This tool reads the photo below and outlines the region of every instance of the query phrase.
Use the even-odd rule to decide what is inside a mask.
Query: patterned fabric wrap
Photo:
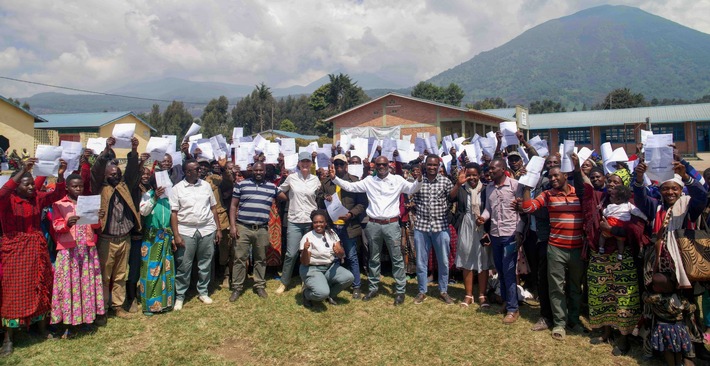
[[[266,266],[280,266],[282,261],[282,224],[280,215],[279,215],[277,203],[274,201],[271,206],[268,224],[269,239],[270,243],[266,250]]]
[[[612,254],[601,254],[591,251],[587,275],[587,281],[589,289],[589,299],[590,327],[595,328],[610,326],[617,329],[623,334],[628,334],[633,330],[641,316],[642,310],[637,271],[630,248],[626,247],[622,260],[618,260],[616,253]]]
[[[168,228],[159,228],[147,227],[141,247],[141,260],[140,279],[138,284],[138,288],[142,301],[142,311],[155,313],[169,310],[173,305],[175,290],[175,264],[172,249],[172,242],[173,236],[172,231]]]
[[[624,185],[626,186],[630,186],[631,179],[631,175],[629,171],[626,168],[622,168],[617,170],[611,175],[615,175],[619,177]]]
[[[685,323],[681,321],[669,323],[658,321],[653,328],[650,338],[650,341],[652,349],[660,352],[667,351],[665,350],[675,353],[680,352],[687,354],[692,351],[692,342]]]

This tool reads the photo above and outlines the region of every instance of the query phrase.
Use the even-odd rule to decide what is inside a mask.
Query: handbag
[[[677,241],[680,251],[684,269],[685,269],[688,279],[692,281],[710,281],[710,233],[708,229],[706,220],[701,215],[700,223],[696,225],[697,230],[679,229],[675,231]]]

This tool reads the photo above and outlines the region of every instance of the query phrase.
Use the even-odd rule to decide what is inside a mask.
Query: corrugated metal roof
[[[9,104],[18,109],[24,113],[29,115],[34,118],[34,122],[38,122],[40,123],[47,122],[45,119],[27,109],[23,108],[12,102],[6,98],[0,95],[0,100],[1,100]]]
[[[479,110],[479,112],[487,113],[487,114],[496,116],[501,118],[505,118],[507,120],[512,120],[510,121],[516,120],[516,108],[502,108],[498,109],[491,109]]]
[[[528,118],[531,129],[574,128],[597,126],[611,126],[645,122],[646,118],[650,118],[651,123],[679,123],[691,121],[710,121],[710,103],[694,104],[648,107],[622,109],[585,111],[539,114],[529,114]]]
[[[278,135],[289,138],[297,138],[309,140],[316,140],[320,138],[320,136],[316,135],[304,135],[294,132],[285,131],[281,130],[267,130],[260,133],[261,134],[269,134],[269,133]],[[256,137],[256,134],[252,135]]]
[[[326,119],[323,121],[331,121],[336,118],[369,104],[376,102],[384,98],[391,97],[397,97],[415,101],[437,106],[458,111],[467,112],[489,114],[484,111],[480,111],[452,105],[447,104],[434,101],[400,94],[391,92],[380,97],[361,104]],[[496,115],[491,116],[502,118]]]
[[[85,113],[63,114],[46,114],[41,116],[48,121],[46,123],[36,127],[42,129],[82,128],[97,128],[108,124],[128,115],[132,115],[133,116],[148,126],[152,131],[158,131],[131,111],[124,111],[122,112]]]

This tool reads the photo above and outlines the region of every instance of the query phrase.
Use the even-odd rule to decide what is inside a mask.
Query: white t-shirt
[[[630,221],[632,215],[636,216],[645,220],[646,218],[642,211],[632,204],[628,202],[624,203],[618,204],[609,204],[603,211],[603,216],[608,219],[609,218],[614,218],[620,221],[626,222]]]
[[[310,265],[330,265],[335,259],[333,251],[333,247],[336,242],[340,241],[339,237],[332,231],[326,230],[325,235],[319,234],[312,230],[304,235],[300,242],[300,250],[303,250],[306,240],[308,240],[310,244],[309,252],[311,256],[310,259]]]

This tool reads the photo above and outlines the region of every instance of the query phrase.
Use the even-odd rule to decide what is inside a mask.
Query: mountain
[[[584,104],[588,106],[598,103],[613,89],[627,87],[636,93],[642,93],[647,98],[673,98],[696,99],[710,92],[710,35],[692,29],[633,7],[605,5],[584,10],[575,14],[546,22],[528,30],[500,47],[479,54],[469,60],[430,79],[432,83],[439,85],[458,84],[466,93],[465,101],[478,100],[488,97],[501,97],[509,103],[527,105],[534,100],[551,99],[569,107]]]

